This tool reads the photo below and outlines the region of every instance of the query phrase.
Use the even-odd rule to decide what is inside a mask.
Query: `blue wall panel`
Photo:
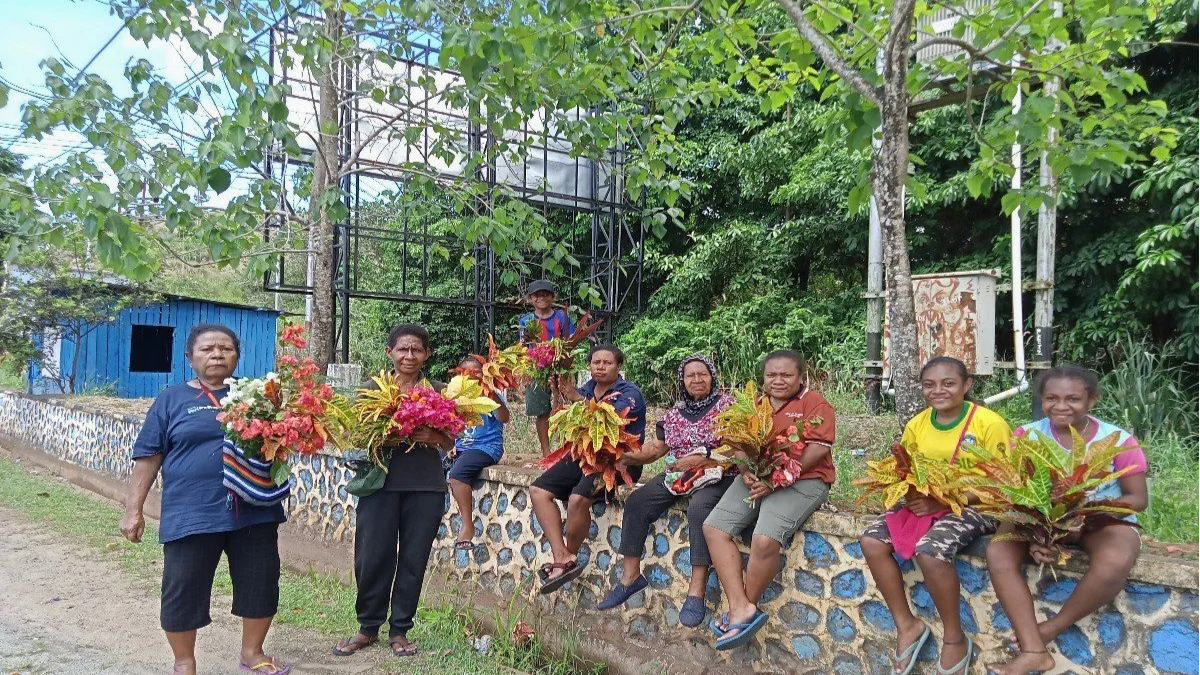
[[[194,375],[185,355],[187,334],[199,323],[220,323],[228,326],[240,336],[242,352],[237,376],[259,376],[274,369],[276,327],[279,315],[277,311],[232,307],[188,299],[172,299],[165,302],[125,309],[112,323],[98,327],[85,336],[80,346],[75,389],[80,393],[111,388],[118,396],[127,398],[154,397],[167,386],[185,381]],[[133,325],[169,326],[173,328],[171,373],[130,372],[131,341]],[[29,373],[34,393],[57,393],[57,385],[43,378],[40,369],[32,366]],[[64,340],[61,351],[61,368],[69,370],[77,348],[73,343]]]

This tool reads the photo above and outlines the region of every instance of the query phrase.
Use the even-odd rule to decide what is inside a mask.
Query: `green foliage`
[[[762,358],[773,349],[784,348],[799,349],[810,362],[810,377],[840,386],[852,387],[863,354],[862,309],[858,299],[847,293],[819,300],[816,295],[794,300],[781,291],[764,290],[762,294],[739,303],[719,306],[700,319],[672,314],[640,319],[631,330],[621,336],[620,343],[627,353],[626,369],[628,377],[639,384],[654,401],[667,402],[675,399],[675,375],[678,364],[684,357],[697,352],[715,356],[722,386],[727,388],[758,377]]]
[[[1195,378],[1195,365],[1175,365],[1181,360],[1176,354],[1182,349],[1176,344],[1168,344],[1163,352],[1156,353],[1146,342],[1126,338],[1117,347],[1123,354],[1102,380],[1102,396],[1096,414],[1129,430],[1141,439],[1157,434],[1164,434],[1183,439],[1190,438],[1195,439],[1200,431],[1200,415],[1197,410],[1197,388]]]
[[[63,392],[77,393],[80,349],[73,350],[74,358],[68,363],[58,363],[52,349],[55,344],[66,342],[78,345],[97,328],[115,319],[124,308],[152,301],[155,296],[138,288],[114,284],[75,264],[77,259],[52,254],[29,258],[38,266],[11,270],[0,275],[0,353],[18,363],[39,362],[44,378],[56,381]]]
[[[1139,518],[1147,535],[1159,541],[1174,542],[1195,542],[1199,540],[1200,505],[1196,490],[1197,476],[1200,472],[1200,462],[1195,435],[1183,436],[1168,432],[1152,432],[1150,436],[1140,436],[1148,462],[1149,500],[1148,509]]]

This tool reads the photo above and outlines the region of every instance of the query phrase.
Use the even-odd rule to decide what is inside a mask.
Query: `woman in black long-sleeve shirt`
[[[338,643],[333,649],[334,655],[347,656],[376,643],[380,629],[388,615],[390,600],[389,645],[396,656],[413,656],[419,649],[405,637],[413,625],[427,563],[444,511],[447,486],[439,451],[453,448],[453,439],[445,433],[422,427],[391,452],[386,481],[382,489],[358,500],[354,567],[357,589],[356,610],[360,628],[357,634]],[[423,379],[422,370],[431,353],[427,329],[418,325],[399,325],[391,330],[386,351],[394,366],[395,374],[403,391],[419,385],[442,389],[444,385]]]

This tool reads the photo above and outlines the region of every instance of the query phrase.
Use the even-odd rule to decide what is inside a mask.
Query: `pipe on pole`
[[[884,290],[884,251],[881,222],[873,189],[869,202],[869,226],[867,284],[866,351],[866,402],[869,411],[875,415],[882,408],[883,386],[883,338],[885,303]],[[873,152],[878,152],[883,142],[879,133],[874,133],[872,140]],[[883,68],[883,55],[881,50],[876,57],[876,71],[881,74]]]
[[[985,399],[985,404],[989,405],[1022,393],[1030,387],[1026,373],[1026,363],[1023,327],[1024,323],[1022,300],[1022,290],[1023,282],[1021,258],[1021,211],[1019,207],[1012,212],[1010,223],[1011,232],[1012,300],[1014,359],[1017,383],[1014,387],[996,394]],[[1014,170],[1010,188],[1015,192],[1021,190],[1022,180],[1022,145],[1018,142],[1012,145],[1011,159]],[[1019,87],[1012,102],[1012,109],[1014,116],[1021,110],[1022,94]]]
[[[1045,198],[1039,209],[1033,323],[1033,359],[1036,364],[1049,364],[1053,358],[1053,332],[1056,228],[1059,181],[1049,162],[1049,150],[1057,141],[1058,135],[1056,127],[1048,125],[1046,131],[1047,149],[1041,153],[1039,164],[1039,184]],[[1061,85],[1060,77],[1050,77],[1043,86],[1044,95],[1054,100],[1057,109],[1057,94]],[[1038,420],[1044,417],[1040,398],[1035,392],[1032,398],[1032,419]],[[1056,0],[1052,5],[1055,18],[1063,16],[1063,3]],[[1048,48],[1056,51],[1063,46],[1053,37]]]

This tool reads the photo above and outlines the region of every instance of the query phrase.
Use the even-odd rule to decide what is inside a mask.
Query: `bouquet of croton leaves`
[[[742,389],[733,391],[734,403],[715,416],[715,430],[723,445],[716,452],[728,458],[729,463],[738,465],[744,473],[776,488],[792,485],[804,469],[790,452],[793,447],[802,447],[810,430],[824,421],[818,415],[805,420],[801,427],[791,426],[782,435],[774,432],[774,410],[768,397],[760,396],[754,383],[749,381]],[[747,504],[754,504],[754,500],[747,498]]]
[[[1071,556],[1062,546],[1086,528],[1120,522],[1135,527],[1137,523],[1123,519],[1135,512],[1126,502],[1114,499],[1093,500],[1090,494],[1103,484],[1117,480],[1134,467],[1113,471],[1113,459],[1128,448],[1119,446],[1116,433],[1090,444],[1072,429],[1072,448],[1063,449],[1052,437],[1040,434],[1019,433],[1014,435],[1012,446],[1007,453],[976,446],[970,450],[978,458],[974,465],[981,475],[966,478],[967,485],[980,499],[977,509],[1015,527],[1014,537],[1045,547],[1057,556],[1060,565]]]
[[[634,482],[627,471],[619,462],[626,454],[635,453],[641,448],[641,443],[637,436],[623,430],[634,420],[624,412],[616,410],[609,397],[602,400],[588,399],[576,402],[554,414],[550,419],[550,432],[557,438],[562,439],[562,444],[553,452],[542,460],[542,468],[548,468],[566,458],[578,461],[584,474],[601,473],[601,479],[596,486],[598,492],[602,481],[605,490],[613,490],[621,477],[628,485]]]
[[[912,490],[946,504],[955,514],[961,515],[962,508],[967,505],[968,494],[965,489],[964,476],[971,475],[968,471],[946,461],[927,457],[916,452],[899,441],[891,446],[889,457],[876,461],[867,461],[867,476],[853,481],[853,485],[864,489],[856,501],[860,506],[873,495],[881,495],[885,509],[891,509]]]
[[[402,441],[419,428],[426,427],[456,436],[469,427],[481,424],[484,416],[500,407],[495,401],[483,394],[483,386],[476,380],[458,375],[451,379],[442,392],[437,391],[425,382],[403,392],[395,375],[387,370],[372,378],[378,388],[360,390],[358,402],[353,406],[357,424],[355,431],[355,446],[366,449],[371,460],[385,469],[393,441]]]
[[[543,385],[549,385],[550,381],[561,376],[574,374],[577,350],[589,337],[597,331],[603,322],[590,320],[590,314],[584,314],[579,323],[569,337],[536,342],[528,346],[526,353],[529,361],[529,374],[533,380]]]
[[[502,349],[497,348],[493,336],[488,334],[488,356],[472,355],[482,366],[478,373],[462,369],[456,369],[452,372],[477,380],[481,385],[484,396],[490,396],[497,392],[502,392],[519,387],[529,378],[533,370],[533,363],[529,356],[529,350],[525,345],[518,343]]]

